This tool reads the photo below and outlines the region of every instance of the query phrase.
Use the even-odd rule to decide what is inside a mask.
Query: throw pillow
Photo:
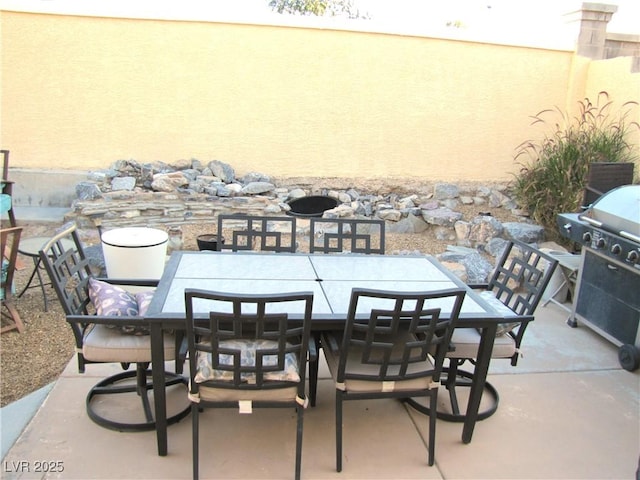
[[[139,295],[145,312],[151,299],[143,298],[141,294],[133,295],[117,285],[113,285],[90,277],[89,282],[89,296],[98,316],[117,316],[138,317],[140,314]],[[145,325],[124,325],[120,326],[112,325],[105,325],[109,328],[118,328],[123,334],[144,335],[149,334],[149,328]],[[132,322],[141,322],[141,319],[137,318]],[[145,294],[153,294],[153,292],[142,292]]]
[[[252,340],[244,339],[222,340],[219,347],[239,351],[242,366],[256,366],[256,350],[277,349],[277,342],[263,339]],[[197,363],[197,372],[195,376],[196,384],[209,380],[233,381],[233,371],[212,368],[212,353],[204,352],[198,352]],[[294,353],[287,353],[285,357],[285,368],[280,371],[268,372],[264,373],[264,381],[278,381],[299,382],[298,362]],[[233,354],[219,354],[219,364],[227,366],[233,366]],[[275,366],[277,362],[277,355],[263,356],[263,366]],[[241,376],[242,382],[255,383],[255,374],[244,372]]]

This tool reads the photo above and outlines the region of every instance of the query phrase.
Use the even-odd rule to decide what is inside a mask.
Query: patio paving
[[[325,367],[321,372],[317,406],[305,411],[302,477],[306,479],[531,479],[636,478],[640,451],[640,371],[629,373],[619,366],[616,347],[584,326],[573,330],[565,324],[567,313],[554,304],[539,308],[525,338],[524,354],[516,368],[504,360],[493,361],[489,378],[501,395],[498,413],[477,424],[471,444],[461,443],[462,424],[437,421],[436,465],[427,466],[426,437],[427,418],[395,400],[346,402],[344,416],[344,457],[342,473],[335,472],[334,413],[334,390]],[[62,478],[67,479],[113,479],[117,478],[170,479],[191,478],[191,418],[169,427],[169,453],[165,458],[157,456],[155,432],[121,433],[103,429],[90,421],[84,410],[85,394],[96,381],[120,367],[116,365],[89,365],[84,376],[77,373],[75,358],[68,366],[2,462],[2,479]],[[236,410],[206,410],[201,417],[201,479],[257,479],[292,478],[294,465],[295,414],[289,409],[261,409],[250,415],[239,415]],[[40,461],[64,467],[61,473],[35,471]],[[12,415],[21,408],[12,403]]]

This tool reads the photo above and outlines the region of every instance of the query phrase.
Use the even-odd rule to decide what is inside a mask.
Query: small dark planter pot
[[[199,251],[219,251],[217,239],[217,234],[204,234],[198,236],[196,240]],[[224,238],[222,238],[222,244],[224,244]]]
[[[322,217],[323,213],[327,210],[333,209],[337,206],[338,202],[336,199],[326,196],[309,196],[307,197],[302,197],[289,202],[291,209],[287,214],[292,216],[303,217]]]

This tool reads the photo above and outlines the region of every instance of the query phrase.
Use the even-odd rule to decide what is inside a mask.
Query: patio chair
[[[520,355],[523,338],[528,324],[534,320],[534,313],[558,264],[558,260],[534,247],[517,240],[509,240],[488,283],[469,285],[475,289],[484,289],[480,293],[481,298],[500,314],[504,316],[504,322],[499,324],[492,352],[492,359],[509,359],[512,366],[516,366]],[[449,361],[444,382],[449,393],[451,412],[437,410],[437,417],[444,420],[456,422],[464,422],[466,414],[460,411],[456,391],[458,387],[471,387],[474,373],[459,368],[466,362],[474,364],[481,338],[480,332],[474,328],[457,328],[451,338],[452,350],[447,355]],[[491,397],[490,406],[478,414],[477,420],[486,419],[497,410],[499,399],[498,391],[488,381],[485,386],[485,390]],[[408,401],[426,414],[432,411],[430,407],[420,407],[413,400]]]
[[[587,179],[582,204],[582,209],[587,208],[603,195],[609,191],[617,187],[633,183],[634,169],[634,163],[630,162],[594,162],[589,164],[588,168]]]
[[[309,247],[310,253],[318,252],[327,253],[341,253],[348,250],[352,253],[375,254],[385,254],[385,220],[333,218],[325,218],[315,217],[310,219],[310,243]]]
[[[464,289],[452,289],[426,293],[408,293],[353,288],[344,331],[322,333],[323,350],[336,387],[336,470],[342,471],[342,446],[343,402],[350,400],[416,397],[428,397],[430,406],[435,409],[443,364],[449,344],[465,295]],[[433,466],[435,457],[436,416],[429,417],[428,464]],[[446,316],[441,314],[444,308],[449,312]]]
[[[2,311],[2,318],[3,322],[0,331],[2,333],[16,329],[21,334],[24,330],[24,325],[17,310],[13,300],[14,286],[14,275],[16,267],[17,257],[22,227],[14,227],[0,230],[0,257],[2,266],[1,271],[0,299],[7,312]]]
[[[295,478],[300,479],[303,429],[303,413],[306,406],[305,383],[306,359],[310,332],[313,294],[305,292],[268,295],[238,295],[191,289],[185,289],[186,327],[189,353],[190,381],[189,397],[192,407],[193,479],[199,478],[199,428],[200,410],[207,407],[238,408],[240,413],[251,413],[253,408],[270,407],[296,408],[297,414]],[[206,320],[196,321],[199,305],[208,306]],[[292,322],[286,312],[298,312],[301,321]]]
[[[134,295],[121,288],[129,286],[154,287],[158,280],[132,280],[98,279],[93,276],[77,232],[76,224],[65,226],[43,246],[40,252],[40,258],[49,276],[75,338],[79,372],[84,373],[86,364],[105,363],[120,363],[125,371],[105,378],[91,388],[86,398],[86,410],[92,421],[105,428],[126,432],[154,430],[155,424],[147,393],[153,388],[149,366],[151,359],[150,339],[143,316],[153,295],[153,291],[142,291]],[[172,334],[165,334],[164,343],[166,360],[176,359],[176,373],[166,373],[166,387],[187,385],[186,379],[181,375],[182,365],[177,354],[181,342]],[[144,419],[140,421],[125,421],[107,417],[106,412],[117,411],[116,405],[121,406],[126,394],[140,397]],[[191,408],[187,406],[168,419],[169,425],[187,416]],[[128,405],[122,409],[128,412],[136,410]],[[130,364],[136,364],[135,370],[128,370]],[[113,397],[114,402],[108,403],[108,397]],[[122,398],[119,404],[113,396]],[[70,240],[72,247],[67,246]]]
[[[12,194],[14,182],[10,181],[8,177],[9,167],[9,158],[10,150],[0,150],[3,157],[3,163],[2,178],[0,181],[1,188],[0,193],[0,203],[1,213],[7,213],[11,227],[16,227],[17,224],[13,207],[13,201]]]
[[[279,217],[257,216],[238,214],[219,214],[218,219],[217,245],[219,250],[246,251],[256,250],[268,252],[289,252],[294,253],[296,249],[296,222],[295,217]],[[232,230],[231,234],[225,234],[222,230]]]

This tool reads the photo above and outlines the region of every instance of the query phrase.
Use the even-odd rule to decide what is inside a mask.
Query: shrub
[[[532,125],[541,123],[552,126],[552,133],[547,135],[539,142],[525,141],[516,148],[515,160],[522,166],[515,178],[513,193],[520,206],[528,211],[534,221],[545,227],[548,237],[563,242],[557,233],[556,218],[559,213],[578,211],[587,180],[588,165],[593,162],[634,162],[637,157],[626,139],[630,128],[640,128],[637,122],[626,122],[630,109],[638,106],[637,102],[626,102],[615,116],[610,111],[612,103],[606,92],[600,92],[595,105],[587,98],[580,102],[578,115],[572,119],[557,108],[544,110],[533,117]],[[551,125],[551,120],[557,117],[561,118]]]

